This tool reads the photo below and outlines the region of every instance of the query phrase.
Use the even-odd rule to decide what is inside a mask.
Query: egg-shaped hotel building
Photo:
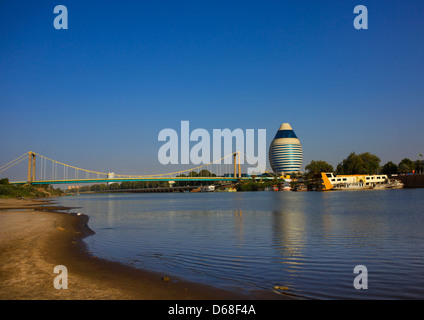
[[[270,146],[269,153],[269,159],[272,170],[277,174],[281,175],[300,171],[303,160],[303,154],[301,144],[289,123],[283,123],[276,134]]]

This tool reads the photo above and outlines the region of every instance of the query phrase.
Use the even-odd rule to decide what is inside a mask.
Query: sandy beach
[[[286,299],[288,298],[272,292],[259,292],[246,295],[176,279],[170,275],[158,274],[137,269],[101,259],[88,252],[82,239],[94,232],[89,229],[89,216],[69,214],[57,211],[57,207],[45,200],[30,200],[0,199],[0,299],[5,300],[148,300],[217,300]],[[68,289],[54,289],[54,279],[59,275],[53,272],[57,265],[65,265],[68,271]]]

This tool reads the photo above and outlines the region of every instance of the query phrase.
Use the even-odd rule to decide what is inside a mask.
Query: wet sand
[[[89,228],[89,218],[85,215],[76,215],[54,211],[60,209],[43,200],[28,200],[0,199],[0,299],[5,300],[122,300],[213,300],[290,299],[274,292],[252,292],[247,295],[235,292],[231,292],[174,278],[170,275],[158,274],[137,269],[96,257],[87,251],[82,238],[94,233]],[[53,272],[56,265],[65,265],[68,271],[68,289],[55,289],[53,283],[58,274]]]

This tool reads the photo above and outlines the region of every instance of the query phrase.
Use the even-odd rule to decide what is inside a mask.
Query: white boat
[[[323,183],[322,191],[335,190],[354,190],[377,189],[384,189],[403,188],[403,183],[397,180],[393,179],[389,179],[387,175],[365,175],[361,174],[351,175],[338,175],[336,176],[332,173],[326,173],[322,172],[321,176]]]
[[[283,185],[280,186],[280,191],[290,191],[291,189],[289,182],[285,181],[284,181]]]
[[[404,188],[404,184],[400,181],[396,179],[390,179],[387,183],[375,185],[374,188],[375,189],[399,189]]]
[[[214,192],[215,190],[215,186],[213,185],[209,185],[211,186],[206,186],[201,188],[201,192]]]

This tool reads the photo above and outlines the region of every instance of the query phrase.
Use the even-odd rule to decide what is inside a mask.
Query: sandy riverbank
[[[52,211],[46,206],[53,206],[44,200],[28,200],[0,199],[0,299],[11,299],[15,300],[26,299],[71,299],[78,300],[82,299],[109,300],[231,300],[258,299],[282,299],[286,297],[270,292],[263,292],[253,293],[247,296],[185,281],[174,279],[169,275],[161,275],[136,269],[101,259],[91,255],[87,252],[82,239],[92,232],[87,225],[89,218],[85,215],[74,215]],[[68,270],[68,289],[56,290],[53,285],[53,281],[58,274],[53,273],[54,267],[58,265],[65,265]],[[170,281],[162,281],[164,276],[170,277]]]

